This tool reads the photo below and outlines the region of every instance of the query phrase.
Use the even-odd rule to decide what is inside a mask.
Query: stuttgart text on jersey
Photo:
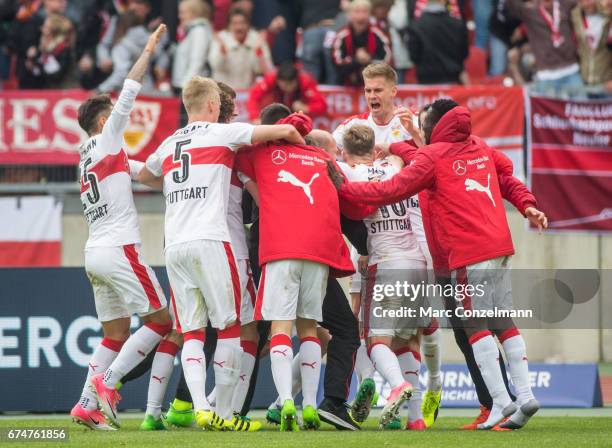
[[[208,187],[190,187],[170,192],[166,196],[166,204],[173,204],[177,203],[181,201],[190,200],[200,200],[206,198],[206,194]]]

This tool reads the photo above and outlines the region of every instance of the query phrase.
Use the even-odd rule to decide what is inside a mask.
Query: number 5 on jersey
[[[90,191],[85,194],[90,204],[94,204],[98,202],[100,198],[100,192],[99,192],[97,175],[94,173],[88,172],[88,166],[92,164],[92,159],[88,158],[85,162],[83,166],[83,178],[82,182],[86,190],[89,186]]]
[[[173,159],[174,162],[180,162],[180,173],[178,170],[173,172],[172,175],[173,181],[176,183],[183,183],[188,179],[189,175],[189,170],[191,155],[187,152],[182,152],[182,148],[187,145],[191,143],[191,139],[188,140],[180,141],[176,143]]]

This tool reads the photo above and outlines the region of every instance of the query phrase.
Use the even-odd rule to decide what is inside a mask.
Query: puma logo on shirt
[[[310,203],[312,205],[314,204],[314,200],[311,194],[311,190],[310,188],[314,180],[319,177],[319,173],[314,174],[309,182],[305,183],[297,179],[295,175],[285,170],[280,170],[278,174],[277,182],[286,182],[298,187],[302,188]]]

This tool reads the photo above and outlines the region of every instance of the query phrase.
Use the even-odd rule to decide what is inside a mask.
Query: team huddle
[[[99,431],[120,428],[117,410],[122,385],[150,370],[146,413],[141,430],[162,430],[167,424],[217,430],[257,432],[263,424],[247,418],[259,359],[268,352],[278,397],[272,397],[266,420],[280,425],[281,432],[320,428],[321,420],[339,429],[358,430],[379,397],[373,377],[376,371],[391,388],[378,421],[382,429],[400,429],[403,408],[408,412],[405,429],[424,430],[435,424],[442,397],[440,330],[437,319],[379,318],[407,304],[400,295],[373,296],[376,286],[396,283],[493,284],[484,296],[445,301],[444,306],[480,309],[512,309],[509,263],[514,250],[502,200],[508,200],[535,225],[545,229],[547,221],[529,190],[513,176],[511,160],[472,134],[469,111],[448,99],[435,101],[417,113],[395,106],[397,75],[386,63],[372,63],[363,72],[367,113],[347,119],[332,134],[312,128],[311,118],[274,103],[261,110],[260,125],[233,122],[235,93],[231,87],[196,75],[182,89],[182,99],[189,123],[170,135],[144,163],[128,159],[123,135],[151,57],[166,27],[160,24],[130,72],[114,105],[107,96],[95,96],[82,103],[77,119],[90,138],[80,146],[81,198],[90,233],[85,250],[85,268],[94,292],[96,310],[105,335],[92,355],[81,397],[70,413],[74,421]],[[530,388],[525,342],[510,317],[450,322],[476,386],[482,412],[467,429],[509,430],[522,428],[540,407]],[[132,180],[163,192],[165,200],[165,263],[171,290],[168,301],[153,271],[141,258],[139,223],[132,192]],[[178,351],[183,371],[175,399],[163,416],[162,404]],[[248,245],[242,206],[245,200],[258,210]],[[322,357],[327,356],[323,402],[317,403]],[[353,369],[360,384],[352,404],[346,405]],[[350,302],[335,279],[351,275]],[[207,365],[213,363],[215,389],[206,395]],[[422,361],[427,368],[427,388],[422,392],[418,381]],[[131,314],[139,314],[144,325],[130,335]],[[505,356],[516,395],[509,388],[504,361],[496,337]],[[293,399],[302,392],[301,416]],[[294,354],[292,334],[299,338],[299,352]],[[421,297],[410,306],[424,306],[429,298]]]

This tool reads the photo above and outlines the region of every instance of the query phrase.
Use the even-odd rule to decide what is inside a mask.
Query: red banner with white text
[[[90,95],[86,92],[79,90],[57,91],[52,90],[30,91],[21,91],[17,90],[0,92],[0,164],[58,164],[73,165],[79,162],[78,145],[88,137],[80,128],[77,121],[77,110],[82,101]],[[137,160],[144,160],[170,134],[176,130],[179,122],[179,104],[177,98],[161,98],[139,97],[132,112],[130,122],[125,134],[128,156]]]
[[[612,103],[608,101],[568,101],[536,97],[530,97],[530,127],[529,170],[532,190],[538,200],[539,206],[549,217],[551,230],[562,231],[583,231],[612,232]]]
[[[0,92],[0,164],[78,164],[78,146],[85,138],[76,121],[78,105],[88,96],[87,92],[76,90],[66,91],[10,91]],[[416,109],[439,98],[450,97],[469,108],[473,115],[473,132],[487,141],[491,146],[506,151],[514,163],[517,177],[523,178],[523,163],[524,101],[522,89],[514,87],[488,86],[454,87],[450,86],[400,86],[395,103]],[[128,153],[132,159],[143,160],[169,135],[179,126],[179,103],[177,98],[161,98],[139,97],[125,135]],[[324,116],[314,118],[315,127],[331,131],[349,116],[364,112],[366,105],[362,90],[341,87],[321,86],[321,91],[327,97],[328,113]],[[237,101],[239,121],[247,121],[245,104],[249,91],[239,91]]]

